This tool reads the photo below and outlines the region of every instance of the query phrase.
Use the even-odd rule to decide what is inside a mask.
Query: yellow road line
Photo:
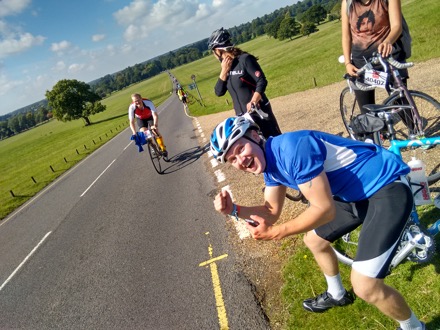
[[[209,243],[208,250],[210,259],[206,261],[199,264],[200,267],[207,266],[209,265],[213,284],[214,293],[220,328],[222,330],[228,330],[229,328],[228,324],[228,320],[225,306],[222,294],[221,286],[217,268],[216,261],[220,260],[227,257],[227,254],[214,258],[213,257],[213,249],[211,243]],[[206,235],[210,235],[207,232]]]

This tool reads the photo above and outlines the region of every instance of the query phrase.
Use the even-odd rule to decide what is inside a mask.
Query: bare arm
[[[272,239],[278,240],[288,236],[307,232],[333,220],[335,213],[335,208],[328,180],[325,172],[321,172],[317,177],[306,183],[299,185],[300,190],[309,201],[310,205],[306,210],[297,217],[279,225],[273,225],[262,217],[256,216],[249,217],[261,224],[257,227],[247,226],[255,239],[271,240]]]
[[[153,122],[153,126],[155,126],[155,128],[158,128],[158,116],[156,112],[152,112]]]
[[[277,186],[275,187],[266,187],[264,196],[265,200],[263,205],[253,206],[248,206],[238,205],[239,211],[238,216],[243,219],[249,219],[253,215],[257,215],[265,219],[268,223],[272,224],[276,222],[280,216],[285,198],[286,191],[286,187],[282,186]],[[230,194],[226,191],[222,191],[215,197],[214,206],[217,211],[225,215],[230,215],[233,209],[233,203]]]
[[[136,133],[136,129],[135,120],[134,118],[130,120],[130,127],[133,135],[137,134]]]
[[[347,5],[346,0],[342,0],[341,7],[341,11],[342,33],[342,47],[345,63],[346,72],[351,75],[355,75],[357,70],[355,66],[351,64],[351,55],[352,39],[349,21],[349,18],[347,12]]]
[[[402,21],[401,4],[400,0],[388,0],[388,10],[390,25],[390,32],[386,38],[378,47],[378,51],[381,55],[385,57],[389,56],[392,52],[392,45],[397,41],[401,34],[402,30]]]

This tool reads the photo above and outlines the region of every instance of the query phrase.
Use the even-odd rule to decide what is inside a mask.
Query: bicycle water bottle
[[[432,203],[430,196],[429,186],[427,181],[426,172],[426,167],[423,161],[412,157],[411,161],[408,164],[411,170],[408,175],[410,179],[411,187],[414,197],[414,201],[416,205],[421,205],[428,204]]]

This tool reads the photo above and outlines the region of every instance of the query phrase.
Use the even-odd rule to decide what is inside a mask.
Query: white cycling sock
[[[337,275],[333,276],[329,276],[325,274],[324,273],[327,283],[328,287],[327,292],[331,294],[332,297],[336,300],[340,300],[344,295],[346,291],[342,283],[341,277],[339,273]]]
[[[396,320],[399,322],[401,330],[425,330],[425,328],[412,311],[411,310],[411,315],[409,319],[408,320],[400,321]]]

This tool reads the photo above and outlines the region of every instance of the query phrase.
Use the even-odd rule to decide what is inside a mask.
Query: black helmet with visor
[[[228,31],[222,28],[218,29],[213,32],[208,40],[208,50],[212,50],[216,48],[221,48],[225,49],[228,48],[233,47],[233,45],[231,41],[231,37]]]

